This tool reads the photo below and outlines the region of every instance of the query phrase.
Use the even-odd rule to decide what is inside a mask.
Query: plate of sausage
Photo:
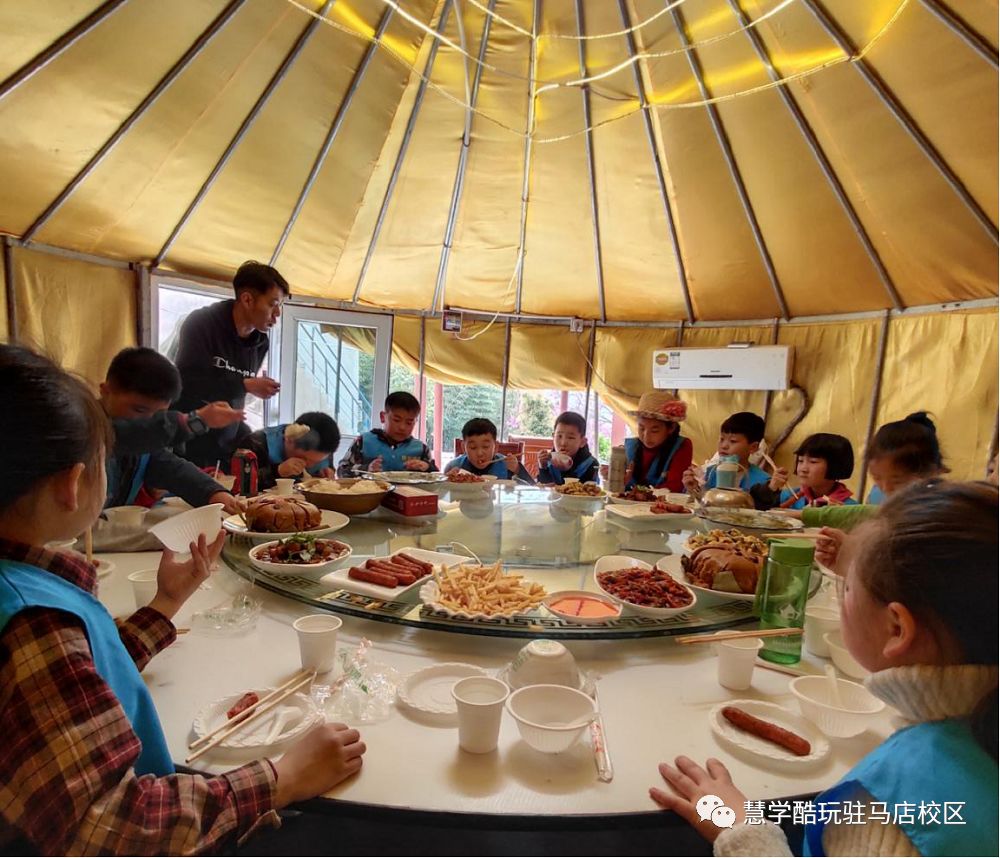
[[[324,718],[312,698],[301,692],[292,695],[248,727],[237,732],[220,743],[220,747],[228,749],[250,749],[268,747],[286,742],[301,735]],[[246,710],[253,707],[274,688],[259,688],[248,692],[230,694],[209,704],[199,711],[193,722],[194,736],[200,738],[225,723],[230,722]]]
[[[443,565],[447,567],[457,566],[469,558],[417,548],[407,548],[388,556],[368,557],[354,555],[349,566],[344,566],[325,575],[321,580],[324,585],[376,598],[394,600],[423,583],[431,576],[433,567]]]
[[[801,715],[774,703],[748,699],[727,702],[714,708],[710,714],[710,727],[718,740],[739,755],[785,770],[795,770],[816,765],[828,756],[831,744],[817,727]]]

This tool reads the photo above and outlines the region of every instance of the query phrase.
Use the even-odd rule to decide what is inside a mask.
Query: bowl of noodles
[[[305,480],[297,488],[307,500],[322,509],[332,510],[347,515],[363,515],[376,509],[388,493],[394,489],[393,484],[379,480],[314,478]]]

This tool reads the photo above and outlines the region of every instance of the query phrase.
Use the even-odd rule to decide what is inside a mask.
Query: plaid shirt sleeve
[[[142,747],[116,697],[96,671],[83,627],[76,618],[56,610],[26,609],[13,618],[0,636],[0,734],[6,738],[0,760],[0,851],[11,844],[26,842],[42,854],[188,854],[214,851],[276,818],[273,808],[277,777],[269,761],[258,761],[215,777],[179,774],[158,778],[151,775],[137,776],[132,767]],[[154,626],[169,622],[152,610],[138,612],[124,624],[122,636],[138,661],[147,658],[161,641]]]
[[[148,607],[143,607],[118,625],[120,639],[139,670],[141,672],[153,657],[176,640],[176,630],[172,622],[157,611]]]
[[[344,478],[351,478],[357,475],[352,471],[356,467],[362,467],[364,463],[362,451],[362,439],[359,435],[352,444],[347,453],[339,464],[337,471],[339,477]]]

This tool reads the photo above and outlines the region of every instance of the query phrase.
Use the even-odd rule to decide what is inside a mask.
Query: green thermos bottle
[[[789,538],[771,541],[764,569],[756,591],[753,613],[760,618],[760,629],[804,628],[805,609],[814,557],[814,543],[808,540]],[[802,635],[764,637],[764,645],[759,654],[761,658],[777,663],[790,664],[798,662],[801,657]]]

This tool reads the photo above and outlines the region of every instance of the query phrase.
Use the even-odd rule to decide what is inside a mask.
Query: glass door
[[[379,414],[387,394],[392,334],[392,319],[390,315],[359,313],[285,304],[281,319],[280,418],[283,423],[292,422],[296,416],[308,411],[322,411],[336,419],[342,435],[342,450],[359,434],[378,424]]]

